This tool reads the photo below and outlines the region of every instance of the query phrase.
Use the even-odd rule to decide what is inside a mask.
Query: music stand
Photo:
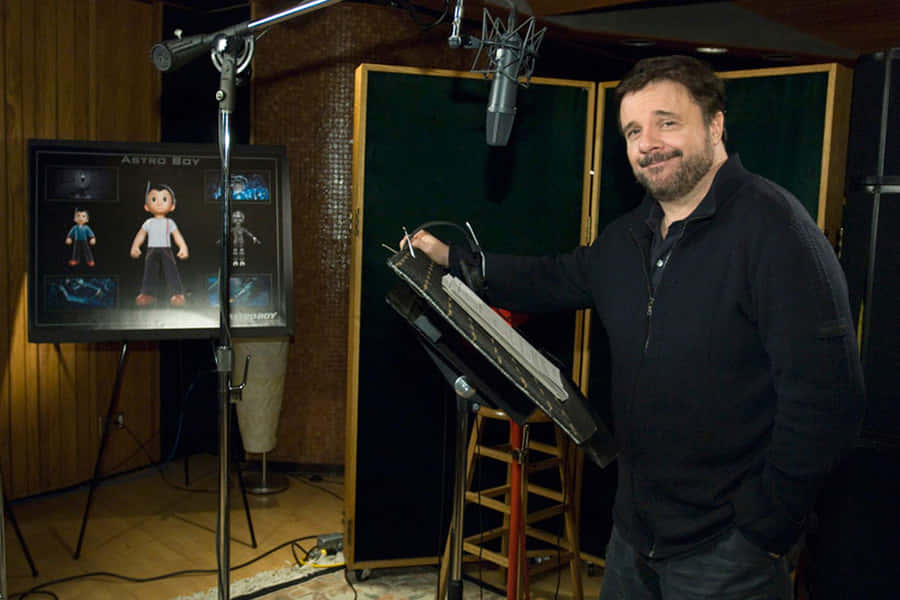
[[[462,600],[462,524],[465,492],[465,452],[470,404],[476,399],[505,411],[515,423],[523,424],[536,406],[542,410],[596,463],[604,468],[615,459],[619,449],[608,429],[589,409],[585,398],[569,378],[562,378],[569,397],[563,401],[555,398],[520,362],[492,340],[492,336],[449,298],[442,288],[441,279],[447,270],[435,264],[421,252],[415,256],[406,252],[398,252],[388,259],[388,265],[406,285],[398,286],[385,297],[389,305],[409,322],[429,355],[457,395],[455,465],[450,578],[447,597],[451,600]]]
[[[466,447],[468,435],[468,412],[478,410],[479,405],[487,405],[499,408],[503,407],[514,421],[521,423],[527,418],[518,407],[504,402],[503,397],[480,377],[467,361],[454,351],[451,345],[446,343],[446,337],[441,331],[441,325],[425,310],[420,298],[408,286],[398,286],[386,296],[387,303],[410,323],[418,335],[418,340],[456,395],[455,445],[454,449],[455,459],[451,527],[449,579],[447,597],[451,600],[462,600],[463,515],[465,506]]]

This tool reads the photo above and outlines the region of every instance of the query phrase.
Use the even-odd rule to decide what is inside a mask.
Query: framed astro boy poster
[[[219,152],[216,145],[29,140],[29,340],[33,342],[66,342],[148,340],[215,337],[219,328],[219,273],[222,260],[223,198]],[[293,301],[289,179],[285,148],[270,146],[234,146],[231,159],[228,258],[231,327],[235,337],[292,335],[293,331]]]

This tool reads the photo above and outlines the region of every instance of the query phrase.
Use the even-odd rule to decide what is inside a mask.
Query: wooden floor
[[[44,582],[94,572],[110,572],[134,578],[148,578],[188,569],[210,569],[211,574],[174,577],[146,583],[129,583],[106,577],[94,577],[53,585],[50,589],[62,600],[148,599],[163,600],[208,589],[216,585],[216,529],[217,493],[216,457],[201,455],[190,457],[190,487],[194,492],[175,488],[184,485],[183,461],[172,462],[164,471],[166,480],[153,468],[105,483],[96,490],[79,560],[73,559],[88,493],[84,488],[60,495],[35,499],[12,507],[40,576],[34,579],[8,519],[6,530],[7,556],[7,588],[10,596]],[[342,531],[343,485],[341,476],[322,474],[322,482],[305,483],[303,479],[291,477],[287,491],[267,496],[247,494],[258,547],[253,550],[239,488],[231,486],[231,565],[242,564],[291,539]],[[286,547],[253,564],[229,574],[232,582],[260,572],[294,564],[290,549]],[[300,543],[307,550],[315,545],[314,540]]]
[[[79,560],[73,559],[88,493],[86,488],[15,504],[11,506],[40,575],[33,577],[8,518],[6,524],[7,586],[10,597],[42,583],[99,571],[128,577],[146,579],[188,569],[209,569],[210,574],[170,577],[143,583],[126,582],[105,576],[89,577],[52,585],[49,590],[62,600],[119,600],[142,599],[164,600],[209,589],[216,585],[216,522],[217,494],[216,457],[201,455],[190,458],[190,491],[178,488],[185,486],[182,460],[169,464],[162,473],[152,468],[104,483],[95,493]],[[290,477],[288,490],[274,495],[248,495],[258,548],[251,548],[249,531],[238,487],[231,486],[231,565],[243,564],[286,542],[301,537],[343,531],[343,484],[341,475],[321,474],[321,481],[311,482],[308,475]],[[265,571],[294,564],[290,548],[284,548],[250,565],[230,572],[231,582]],[[564,600],[572,598],[567,572],[559,578],[552,573],[531,584],[531,597],[535,600],[557,596]],[[595,599],[599,591],[599,577],[584,577],[584,598]],[[300,543],[307,550],[315,545],[314,539]]]

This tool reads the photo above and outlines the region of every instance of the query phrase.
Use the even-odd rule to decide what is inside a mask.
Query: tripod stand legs
[[[253,548],[257,548],[257,542],[255,536],[247,495],[247,490],[244,483],[243,474],[239,462],[236,462],[237,478],[240,488],[243,504]]]
[[[36,569],[35,564],[19,527],[12,508],[8,506],[5,494],[5,491],[2,498],[3,509],[0,513],[4,512],[9,519],[18,540],[24,553],[33,577],[38,577],[38,572]]]
[[[113,412],[118,398],[124,364],[127,354],[128,345],[126,341],[123,345],[116,371],[113,388],[104,425],[103,433],[95,464],[81,526],[78,540],[73,557],[76,561],[79,558],[86,528],[87,522],[95,491],[99,483],[99,475],[101,463],[109,435]]]
[[[100,467],[108,439],[112,419],[119,393],[124,365],[127,355],[128,343],[124,342],[117,367],[111,396],[108,408],[102,437],[95,464],[81,526],[78,540],[73,558],[77,560],[80,556],[88,519],[94,496],[100,480]],[[225,468],[220,470],[220,497],[225,489],[225,499],[220,498],[220,505],[224,503],[226,510],[228,505],[227,500],[228,445],[220,449],[220,453],[224,453],[224,457],[220,457],[220,467],[224,462]],[[256,540],[245,489],[239,467],[238,468],[238,478],[253,548],[257,547]],[[235,408],[226,401],[228,392],[226,389],[226,400],[224,405],[222,419],[226,428],[230,423],[230,417]],[[185,464],[185,482],[188,477],[187,458]],[[220,432],[227,444],[229,435]],[[18,526],[14,524],[17,533],[22,541],[21,536],[18,531]],[[33,564],[29,558],[29,562],[32,566],[32,571],[36,574]],[[224,540],[229,537],[226,532]]]
[[[37,578],[38,574],[33,560],[23,536],[21,532],[12,508],[8,506],[2,481],[2,472],[0,472],[0,491],[2,494],[0,501],[0,599],[7,598],[6,542],[5,518],[7,514],[12,525],[18,540],[23,550],[33,576]]]

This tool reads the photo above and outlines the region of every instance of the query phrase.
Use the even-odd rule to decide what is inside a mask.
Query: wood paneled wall
[[[28,138],[95,140],[158,141],[160,77],[149,61],[149,50],[161,32],[161,7],[136,0],[0,0],[0,99],[3,103],[0,113],[0,204],[3,232],[0,238],[0,456],[5,492],[10,499],[74,485],[91,478],[100,442],[101,416],[105,416],[122,347],[118,344],[32,344],[27,341],[28,192],[26,147]],[[124,412],[127,429],[114,430],[105,453],[102,473],[133,468],[159,458],[159,359],[156,344],[131,343],[128,350],[118,407]]]

